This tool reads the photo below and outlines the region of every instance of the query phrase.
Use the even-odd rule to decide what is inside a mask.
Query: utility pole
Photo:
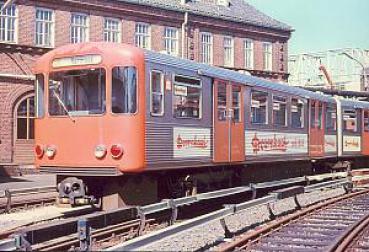
[[[368,89],[368,87],[367,78],[365,65],[357,59],[352,56],[346,52],[343,52],[340,54],[344,55],[350,59],[356,62],[362,67],[363,73],[364,90],[365,91],[369,90]]]

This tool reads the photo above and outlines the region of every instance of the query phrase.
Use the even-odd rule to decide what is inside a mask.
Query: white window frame
[[[35,98],[34,94],[29,94],[18,101],[15,106],[14,113],[14,137],[15,141],[25,141],[34,140],[34,131],[33,134],[33,138],[29,137],[31,136],[30,123],[31,120],[35,120],[36,116],[36,111],[34,111],[34,115],[32,117],[30,114],[31,103],[30,101],[33,97],[35,100]],[[18,135],[18,119],[26,119],[26,138],[24,139],[20,139]],[[26,100],[27,106],[26,116],[18,116],[18,111],[20,104]],[[33,125],[33,131],[34,129],[34,123]],[[34,110],[36,109],[34,106]]]
[[[45,47],[54,47],[55,33],[55,14],[54,10],[50,9],[42,8],[36,8],[36,13],[37,15],[37,11],[48,12],[50,12],[51,18],[51,20],[38,20],[36,14],[35,27],[35,45]],[[37,33],[38,35],[37,28],[37,24],[38,22],[42,22],[42,27],[43,31],[42,36],[42,43],[38,43],[37,38]],[[50,34],[49,33],[50,39],[50,44],[45,43],[46,38],[47,34],[45,32],[45,28],[47,24],[50,24],[50,30],[49,28]]]
[[[306,115],[305,107],[307,103],[306,100],[303,99],[298,97],[291,97],[290,104],[290,124],[291,128],[296,129],[304,129],[305,127],[305,113]],[[292,107],[294,104],[293,105],[293,100],[296,100],[297,102],[297,104],[302,104],[302,113],[300,119],[301,125],[300,127],[296,127],[294,126],[292,120],[293,116],[293,113],[297,113],[292,111]]]
[[[164,46],[165,50],[168,55],[178,56],[179,52],[179,43],[178,35],[179,33],[177,28],[173,27],[165,27],[164,30]],[[174,32],[175,36],[168,36],[173,34]]]
[[[75,43],[88,42],[89,41],[90,21],[90,19],[88,15],[83,13],[82,13],[75,12],[71,13],[70,34],[70,41],[71,43]],[[75,16],[80,16],[86,18],[86,23],[85,25],[77,24],[73,24],[73,17]],[[78,35],[74,36],[77,38],[74,42],[73,39],[73,35],[72,37],[73,29],[76,28],[78,32],[77,31]],[[85,33],[85,40],[82,40],[81,34],[82,28]],[[79,35],[79,39],[78,37]]]
[[[263,67],[264,71],[272,71],[273,69],[273,44],[269,42],[263,42]],[[271,50],[266,50],[268,48]]]
[[[2,39],[0,34],[0,42],[9,43],[15,44],[18,43],[18,9],[16,5],[14,4],[10,5],[12,6],[6,8],[1,14],[0,12],[0,16],[1,20],[3,17],[5,21],[5,26],[4,24],[5,30],[5,37],[3,38]],[[9,19],[14,19],[14,40],[9,40],[8,35],[8,28],[7,30]],[[14,8],[14,16],[8,15],[9,8]],[[1,0],[0,5],[1,7],[4,3],[4,1],[2,1]],[[6,12],[5,13],[5,14],[2,13]]]
[[[244,65],[246,69],[254,69],[254,41],[251,39],[245,39],[244,42]],[[247,46],[249,42],[250,46],[250,48]],[[250,62],[250,64],[247,63]]]
[[[250,118],[250,123],[254,125],[268,125],[269,123],[269,107],[270,101],[268,92],[263,90],[253,89],[251,90],[250,99],[250,113],[251,111]],[[253,94],[257,92],[266,94],[266,103],[265,108],[266,106],[265,113],[265,121],[264,123],[254,122],[252,120],[252,109],[251,109],[253,106],[252,101],[253,103]]]
[[[150,114],[153,116],[163,116],[164,114],[165,95],[165,90],[164,85],[165,87],[164,78],[164,74],[162,71],[158,70],[152,70],[150,73]],[[154,93],[158,93],[152,91],[152,75],[153,73],[157,73],[161,75],[160,84],[161,85],[160,90],[160,95],[162,95],[161,106],[161,113],[154,113],[153,110],[153,97]]]
[[[212,65],[213,63],[213,34],[208,32],[201,32],[200,35],[200,46],[201,44],[200,53],[200,62],[203,63]],[[209,37],[209,41],[204,41],[204,36],[208,36]],[[206,54],[208,53],[209,55]]]
[[[141,48],[150,50],[151,48],[151,25],[148,23],[140,22],[136,22],[135,25],[135,44],[136,46]],[[147,28],[147,33],[142,33],[137,30],[138,26],[146,26]],[[141,38],[147,39],[147,47],[142,46],[138,39]],[[144,41],[143,39],[142,41]]]
[[[234,67],[234,38],[230,36],[225,36],[223,41],[224,49],[224,66],[230,67]],[[231,58],[227,59],[228,55],[227,57],[228,52],[230,57]],[[230,41],[230,44],[226,44],[229,42],[226,43],[227,40]],[[229,51],[229,52],[226,51],[230,50]]]
[[[274,126],[281,127],[288,127],[288,97],[286,96],[281,95],[277,95],[273,94],[272,97],[272,122]],[[284,124],[282,125],[280,124],[276,125],[276,119],[274,115],[274,105],[275,103],[280,104],[284,104],[285,106],[284,116],[285,116]],[[276,98],[283,99],[284,99],[284,102],[275,100]]]
[[[172,97],[172,112],[173,118],[178,119],[189,119],[200,120],[202,119],[203,107],[203,85],[202,80],[193,76],[184,75],[180,74],[173,74],[172,77],[172,84],[173,88]],[[175,99],[176,93],[175,95],[174,89],[176,85],[181,86],[197,88],[200,90],[199,105],[199,116],[198,118],[194,117],[176,117],[175,114]],[[176,76],[185,78],[190,79],[197,80],[199,81],[199,85],[195,85],[181,82],[174,81]]]
[[[104,28],[103,33],[104,41],[106,42],[110,42],[121,43],[121,38],[122,34],[121,30],[122,24],[121,26],[122,21],[116,18],[104,17]],[[111,26],[109,27],[106,26],[108,21],[112,22],[116,22],[117,24],[117,28],[115,31]],[[113,40],[114,36],[118,37],[116,41]]]

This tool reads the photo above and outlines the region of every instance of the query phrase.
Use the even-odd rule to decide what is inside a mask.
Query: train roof
[[[369,102],[359,101],[356,100],[342,99],[341,98],[339,99],[342,107],[361,108],[359,109],[369,109]]]
[[[319,100],[325,102],[330,102],[334,103],[335,101],[333,97],[329,96],[306,90],[301,88],[289,86],[285,84],[281,84],[252,76],[246,75],[232,70],[228,70],[223,68],[211,66],[206,64],[198,63],[190,60],[184,59],[179,58],[164,54],[146,50],[145,53],[145,57],[147,61],[159,64],[168,65],[195,72],[200,75],[221,79],[228,80],[238,83],[254,87],[258,87],[286,93],[292,95],[298,96],[309,99],[314,99]]]

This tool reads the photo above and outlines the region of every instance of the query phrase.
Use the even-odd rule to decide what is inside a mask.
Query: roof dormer
[[[217,5],[228,7],[230,6],[230,0],[216,0]]]

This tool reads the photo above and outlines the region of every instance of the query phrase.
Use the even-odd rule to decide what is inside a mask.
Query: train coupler
[[[61,204],[69,204],[73,206],[82,205],[94,204],[97,202],[96,198],[92,195],[88,195],[88,189],[86,184],[82,180],[75,177],[70,177],[65,179],[58,184],[58,194],[59,192],[58,203]]]

